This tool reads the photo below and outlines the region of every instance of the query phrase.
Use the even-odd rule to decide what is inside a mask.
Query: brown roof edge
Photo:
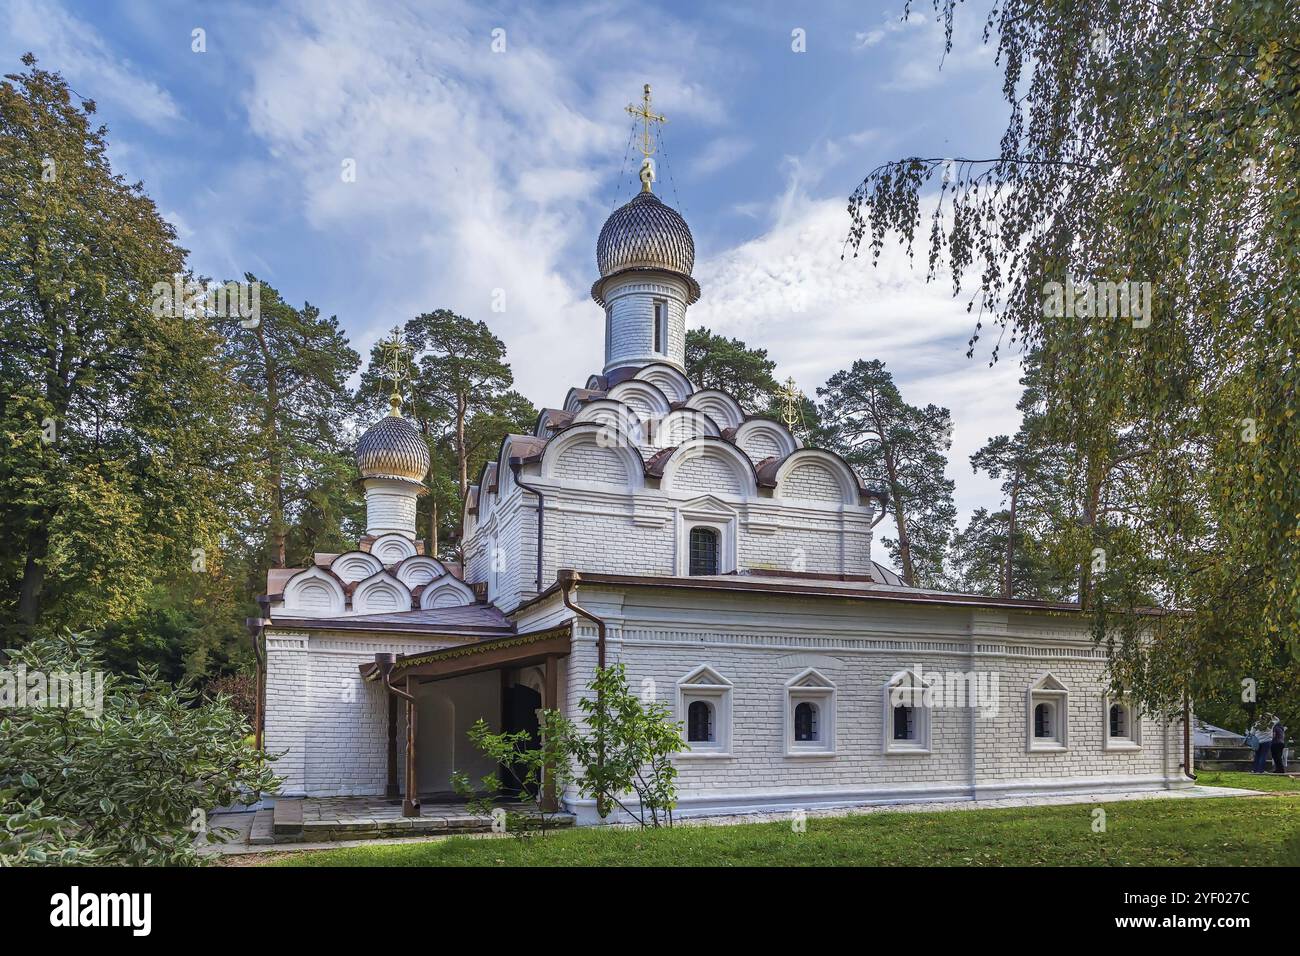
[[[397,654],[395,670],[407,669],[433,660],[481,654],[512,647],[523,647],[553,638],[567,636],[571,624],[566,623],[522,634],[513,634],[446,648],[440,648],[409,655]],[[364,680],[370,680],[376,673],[377,665],[372,661],[358,664],[358,669]]]
[[[1038,601],[1029,599],[999,598],[943,592],[887,589],[878,585],[869,590],[857,590],[821,587],[813,584],[775,583],[747,579],[745,575],[737,575],[726,579],[623,575],[581,571],[581,584],[611,586],[756,593],[777,595],[882,601],[891,603],[1037,611],[1072,614],[1086,613],[1075,603]],[[550,597],[559,590],[558,583],[550,586],[538,595],[514,609],[512,614]],[[1172,613],[1158,608],[1137,609],[1139,614],[1156,616]]]

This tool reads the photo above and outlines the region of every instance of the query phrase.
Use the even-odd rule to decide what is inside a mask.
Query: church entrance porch
[[[493,731],[522,730],[537,734],[537,710],[559,708],[560,661],[570,653],[570,626],[412,655],[377,654],[374,663],[359,665],[363,680],[380,683],[388,690],[387,801],[401,800],[400,814],[409,820],[423,817],[422,796],[427,795],[441,806],[453,805],[452,773],[464,772],[475,782],[496,769],[474,746],[466,734],[476,721],[483,718]],[[404,767],[399,775],[398,743],[400,727],[399,709],[404,709],[406,733]],[[548,810],[557,807],[557,795],[548,781],[543,780],[544,798]]]

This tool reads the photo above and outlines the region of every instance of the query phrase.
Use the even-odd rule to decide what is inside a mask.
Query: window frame
[[[1066,753],[1069,749],[1069,688],[1050,672],[1044,672],[1032,681],[1026,691],[1026,749],[1028,753],[1053,754]],[[1035,732],[1035,711],[1039,703],[1052,703],[1056,718],[1055,732],[1051,737],[1039,738]]]
[[[690,576],[690,532],[697,527],[712,529],[718,534],[718,574],[728,574],[737,570],[737,522],[734,514],[721,514],[714,510],[695,507],[682,507],[674,517],[675,528],[676,576]]]
[[[1126,701],[1121,697],[1102,694],[1103,750],[1107,752],[1135,752],[1142,750],[1142,723],[1138,709],[1134,704]],[[1110,731],[1110,712],[1113,706],[1121,707],[1125,715],[1128,733],[1121,737],[1112,737]]]
[[[691,748],[675,754],[675,759],[731,758],[732,683],[709,665],[702,664],[677,681],[677,720],[681,726],[683,742]],[[689,707],[698,700],[712,705],[714,720],[714,741],[689,743]]]
[[[882,753],[889,756],[928,755],[932,753],[932,717],[933,705],[925,703],[926,691],[933,686],[933,678],[919,678],[913,669],[907,668],[894,673],[882,687]],[[895,701],[893,692],[906,678],[910,687],[920,687],[921,701],[908,704],[914,709],[915,733],[913,739],[895,740],[893,734]]]
[[[653,336],[652,351],[656,354],[667,355],[668,323],[668,303],[666,299],[656,297],[652,302],[652,310]]]
[[[705,523],[695,523],[688,526],[687,531],[687,576],[710,576],[722,574],[723,552],[723,534],[721,529],[713,525]],[[693,542],[696,532],[707,532],[713,537],[713,570],[697,574],[693,569]]]
[[[837,693],[835,684],[814,668],[809,667],[785,683],[784,690],[785,729],[784,733],[785,753],[787,757],[833,757],[836,752],[836,713]],[[795,712],[798,705],[806,702],[816,708],[819,731],[819,739],[811,741],[799,741],[795,739]]]
[[[686,721],[687,731],[686,742],[690,745],[700,744],[709,745],[716,743],[718,735],[718,724],[716,702],[712,699],[708,699],[701,697],[694,697],[686,704]],[[692,720],[692,712],[697,705],[704,708],[708,716],[706,729],[712,732],[713,736],[702,739],[695,739],[691,738]]]

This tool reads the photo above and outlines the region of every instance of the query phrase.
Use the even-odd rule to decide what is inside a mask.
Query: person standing
[[[1266,766],[1269,754],[1269,741],[1264,740],[1252,727],[1245,736],[1244,741],[1245,746],[1250,749],[1252,756],[1252,763],[1251,772],[1256,774],[1266,772]]]
[[[1280,719],[1272,727],[1271,746],[1271,752],[1274,765],[1274,773],[1285,773],[1283,759],[1285,744],[1285,728]]]

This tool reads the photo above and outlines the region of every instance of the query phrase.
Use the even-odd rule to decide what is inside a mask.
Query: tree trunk
[[[1099,502],[1103,480],[1100,476],[1094,480],[1090,480],[1085,504],[1084,525],[1090,529],[1095,529]],[[1089,593],[1091,586],[1093,556],[1090,548],[1089,553],[1085,556],[1081,570],[1079,588],[1079,603],[1081,609],[1089,609]]]
[[[908,586],[916,587],[916,574],[911,555],[910,542],[900,488],[897,478],[896,466],[887,448],[884,455],[891,499],[893,503],[899,543],[899,552],[902,576]]]
[[[41,597],[46,569],[45,564],[49,543],[49,515],[43,507],[35,513],[36,525],[28,535],[25,566],[20,588],[18,607],[18,617],[29,634],[39,621],[41,614]]]
[[[270,558],[273,567],[285,567],[287,559],[286,551],[287,529],[285,523],[285,505],[283,463],[283,452],[280,446],[278,432],[279,391],[277,369],[266,340],[264,325],[259,325],[256,333],[263,358],[267,393],[264,414],[264,433],[273,484],[271,498],[270,530],[271,538]]]
[[[1014,593],[1013,567],[1015,548],[1017,501],[1021,478],[1018,471],[1012,485],[1009,506],[1009,513],[1005,572],[1003,594],[1004,598],[1011,598]]]
[[[438,509],[436,499],[431,504],[430,532],[429,536],[430,548],[429,556],[437,558],[438,552]]]
[[[458,462],[460,500],[464,501],[468,491],[467,468],[467,453],[465,445],[465,434],[464,430],[466,414],[467,397],[463,395],[458,395],[456,410],[456,447]]]

